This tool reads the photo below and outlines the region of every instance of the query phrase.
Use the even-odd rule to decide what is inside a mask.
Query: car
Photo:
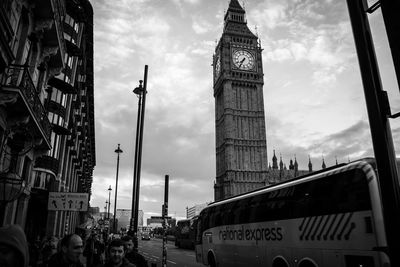
[[[149,233],[142,233],[141,238],[141,240],[150,240],[150,236]]]

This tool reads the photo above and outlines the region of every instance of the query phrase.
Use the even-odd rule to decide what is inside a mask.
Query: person
[[[102,244],[97,233],[93,232],[87,240],[85,248],[83,252],[83,254],[86,258],[87,259],[86,264],[87,267],[93,267],[97,266],[101,263],[103,263],[104,244]]]
[[[68,234],[61,239],[60,246],[60,250],[51,257],[47,264],[47,267],[82,267],[85,266],[81,263],[80,258],[83,252],[83,242],[80,236],[75,234]]]
[[[29,266],[32,267],[39,267],[42,261],[41,248],[41,241],[40,236],[36,236],[38,237],[32,242],[28,242],[29,256],[29,261],[30,259]]]
[[[53,254],[57,253],[58,240],[59,239],[54,236],[49,236],[44,242],[42,246],[42,252],[41,250],[42,257],[42,261],[45,267],[46,265],[47,267],[47,263]]]
[[[126,256],[125,256],[131,263],[135,264],[139,267],[147,267],[148,265],[146,259],[140,254],[138,252],[134,245],[134,243],[132,237],[128,235],[127,235],[122,238],[122,239],[124,242],[124,243],[126,250]]]
[[[0,228],[0,266],[15,267],[28,267],[29,261],[29,252],[28,243],[24,232],[19,225],[8,225]]]
[[[109,257],[107,261],[104,265],[101,265],[101,267],[137,267],[137,266],[129,262],[125,257],[125,248],[124,243],[125,242],[120,239],[113,239],[110,243],[108,247],[108,255]]]

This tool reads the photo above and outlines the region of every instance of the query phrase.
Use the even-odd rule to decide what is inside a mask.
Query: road
[[[180,249],[175,247],[173,241],[169,241],[166,245],[167,251],[167,266],[170,267],[206,267],[201,264],[196,262],[194,250]],[[145,257],[148,262],[148,266],[151,267],[153,266],[151,264],[157,263],[157,267],[162,267],[162,240],[153,238],[150,240],[139,240],[138,248],[140,253]]]

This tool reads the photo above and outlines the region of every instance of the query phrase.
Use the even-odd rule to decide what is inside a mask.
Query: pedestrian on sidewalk
[[[129,262],[125,257],[125,249],[124,242],[120,239],[113,239],[110,243],[108,247],[108,258],[105,264],[100,266],[101,267],[137,267],[137,266]]]
[[[123,235],[122,239],[124,242],[125,247],[126,251],[126,256],[125,256],[131,263],[135,264],[139,267],[148,267],[148,266],[147,262],[144,256],[140,254],[134,246],[134,243],[132,237],[128,235],[124,236]]]
[[[60,246],[60,251],[59,251],[51,257],[46,267],[84,267],[80,260],[83,252],[83,242],[80,236],[75,234],[68,234],[62,238]]]
[[[42,246],[42,250],[41,250],[43,266],[47,266],[48,261],[50,260],[51,256],[57,253],[57,249],[58,245],[59,242],[57,237],[53,236],[49,237],[47,237]]]
[[[8,225],[0,228],[0,266],[15,267],[28,267],[29,259],[29,254],[28,243],[24,232],[19,225]]]
[[[95,267],[99,265],[100,264],[104,263],[104,256],[105,248],[103,243],[99,240],[99,236],[94,232],[92,232],[92,233],[88,239],[87,239],[85,248],[83,252],[83,254],[86,258],[87,259],[86,263],[86,267]]]

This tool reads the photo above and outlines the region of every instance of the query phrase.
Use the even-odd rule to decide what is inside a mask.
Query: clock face
[[[244,70],[251,70],[254,68],[255,64],[255,62],[254,55],[249,52],[245,50],[237,50],[233,52],[232,57],[234,65],[239,69]]]

